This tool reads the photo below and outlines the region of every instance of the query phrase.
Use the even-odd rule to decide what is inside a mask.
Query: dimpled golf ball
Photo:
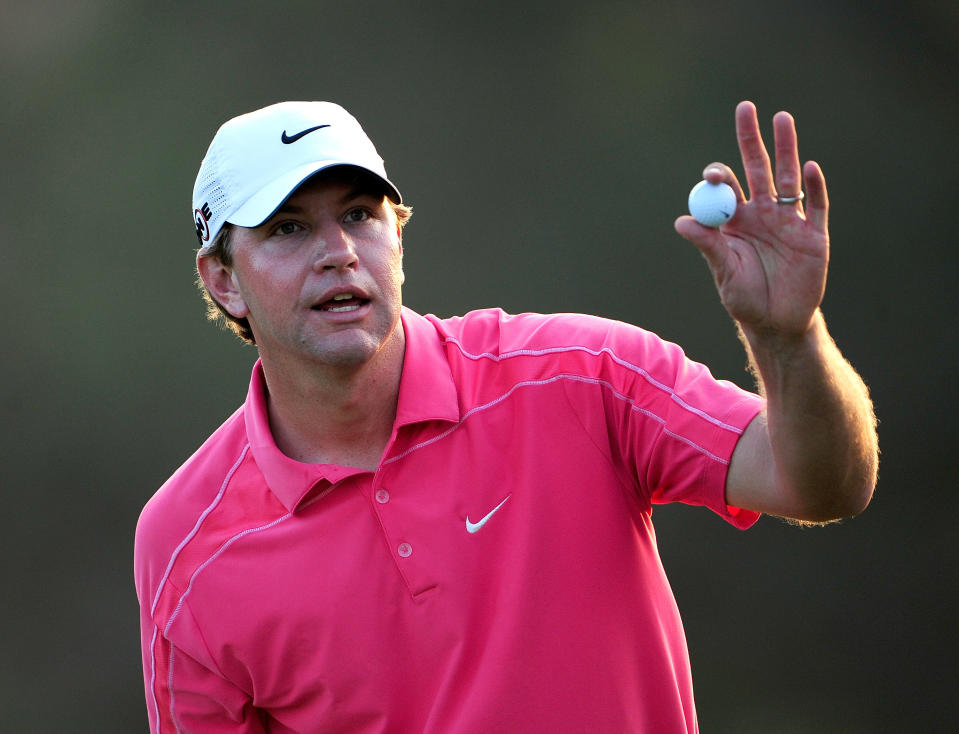
[[[724,183],[712,183],[704,179],[694,186],[690,192],[688,200],[689,213],[702,225],[708,227],[718,227],[727,222],[735,213],[737,202],[735,193],[731,187]]]

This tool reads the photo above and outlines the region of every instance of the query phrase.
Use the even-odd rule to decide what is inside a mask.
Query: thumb
[[[690,215],[679,216],[673,226],[678,233],[697,247],[706,260],[711,270],[715,273],[722,269],[726,258],[726,246],[724,237],[718,229],[702,226]]]

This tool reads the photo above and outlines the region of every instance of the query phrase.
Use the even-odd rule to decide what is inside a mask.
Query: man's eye
[[[370,218],[370,214],[366,209],[360,208],[350,209],[345,218],[347,222],[360,222],[365,221]]]
[[[283,235],[289,235],[293,234],[299,230],[299,225],[293,222],[281,222],[275,229],[273,233]]]

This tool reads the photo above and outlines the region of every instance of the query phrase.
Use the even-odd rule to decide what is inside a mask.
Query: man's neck
[[[277,447],[290,458],[307,463],[333,464],[375,471],[391,436],[395,417],[406,341],[402,336],[388,345],[371,361],[355,369],[330,368],[298,369],[285,368],[262,359],[267,391],[267,408],[271,430]]]

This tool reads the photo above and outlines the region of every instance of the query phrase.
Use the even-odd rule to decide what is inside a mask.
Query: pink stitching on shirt
[[[290,512],[285,515],[265,525],[244,530],[231,537],[220,546],[214,554],[198,567],[191,576],[188,586],[179,599],[174,611],[163,630],[164,636],[168,633],[171,626],[179,614],[186,599],[190,592],[199,573],[203,570],[236,541],[249,534],[272,528],[290,517],[294,514]],[[250,448],[248,443],[243,449],[238,460],[228,472],[216,497],[209,507],[202,513],[193,529],[175,550],[154,601],[151,613],[155,610],[162,589],[182,548],[196,535],[203,521],[218,505],[232,477],[238,469]],[[158,732],[161,725],[158,702],[156,697],[155,684],[156,679],[155,644],[159,629],[155,626],[151,647],[151,691],[157,718]],[[174,660],[173,655],[174,646],[170,642],[170,669],[168,677],[168,684],[170,692],[170,714],[179,733],[180,729],[174,710],[173,677]],[[307,507],[328,494],[334,487],[330,487],[302,506],[301,509]]]
[[[293,516],[293,512],[288,512],[287,514],[265,525],[253,528],[249,528],[238,533],[223,543],[217,551],[195,570],[191,577],[187,588],[180,597],[173,613],[164,628],[164,637],[168,634],[170,628],[180,612],[187,597],[192,590],[195,580],[200,573],[223,553],[236,541],[249,534],[272,528]],[[173,708],[174,697],[173,692],[173,676],[174,672],[173,659],[173,652],[174,647],[171,641],[170,669],[169,673],[170,707],[170,713],[178,732],[180,731]]]
[[[151,615],[155,612],[162,590],[180,552],[196,534],[205,519],[215,508],[221,500],[232,477],[242,463],[250,447],[248,442],[243,448],[238,459],[227,473],[215,498],[199,517],[194,527],[175,549],[165,572],[159,584],[151,609]]]
[[[487,359],[498,362],[504,359],[520,356],[542,356],[557,353],[575,351],[581,351],[596,357],[605,353],[615,362],[625,368],[638,374],[654,387],[665,392],[683,408],[693,413],[716,426],[740,435],[743,431],[735,426],[726,423],[689,404],[676,394],[673,388],[657,380],[644,369],[621,358],[609,348],[605,347],[599,350],[593,350],[583,346],[554,347],[535,350],[526,349],[507,352],[498,355],[488,352],[477,354],[467,352],[459,340],[451,336],[446,336],[444,341],[455,345],[464,356],[472,360]]]
[[[250,534],[270,529],[293,516],[292,511],[264,525],[252,528],[248,528],[238,533],[227,540],[204,562],[192,574],[188,586],[179,599],[174,611],[164,629],[164,635],[166,635],[179,613],[186,599],[191,592],[196,578],[201,572],[231,546],[236,541]]]
[[[521,387],[546,385],[563,379],[601,385],[609,389],[613,396],[629,404],[631,409],[641,413],[655,420],[665,427],[667,421],[660,416],[636,405],[630,397],[616,390],[610,382],[601,379],[569,374],[561,374],[553,377],[540,380],[521,381],[515,384],[501,396],[483,405],[472,408],[463,415],[459,422],[439,435],[413,446],[402,453],[383,462],[383,466],[399,460],[420,449],[444,439],[463,424],[469,417],[477,413],[493,407],[507,398],[516,390]],[[709,458],[727,466],[728,461],[718,456],[691,440],[664,428],[665,433],[685,443]]]
[[[173,685],[173,672],[175,649],[171,641],[169,644],[169,662],[168,687],[170,694],[170,715],[177,733],[182,732],[174,710],[175,697]],[[159,734],[159,720],[158,722],[158,734]]]
[[[177,558],[182,550],[196,534],[207,516],[214,510],[221,500],[230,481],[242,463],[251,446],[247,443],[243,448],[237,460],[227,473],[215,498],[199,517],[194,527],[177,547],[173,553],[164,574],[159,583],[155,597],[151,606],[151,616],[154,614],[163,589]],[[151,643],[151,692],[157,719],[157,729],[159,733],[161,723],[158,702],[156,696],[156,665],[155,646],[158,629],[155,624],[154,634]]]

